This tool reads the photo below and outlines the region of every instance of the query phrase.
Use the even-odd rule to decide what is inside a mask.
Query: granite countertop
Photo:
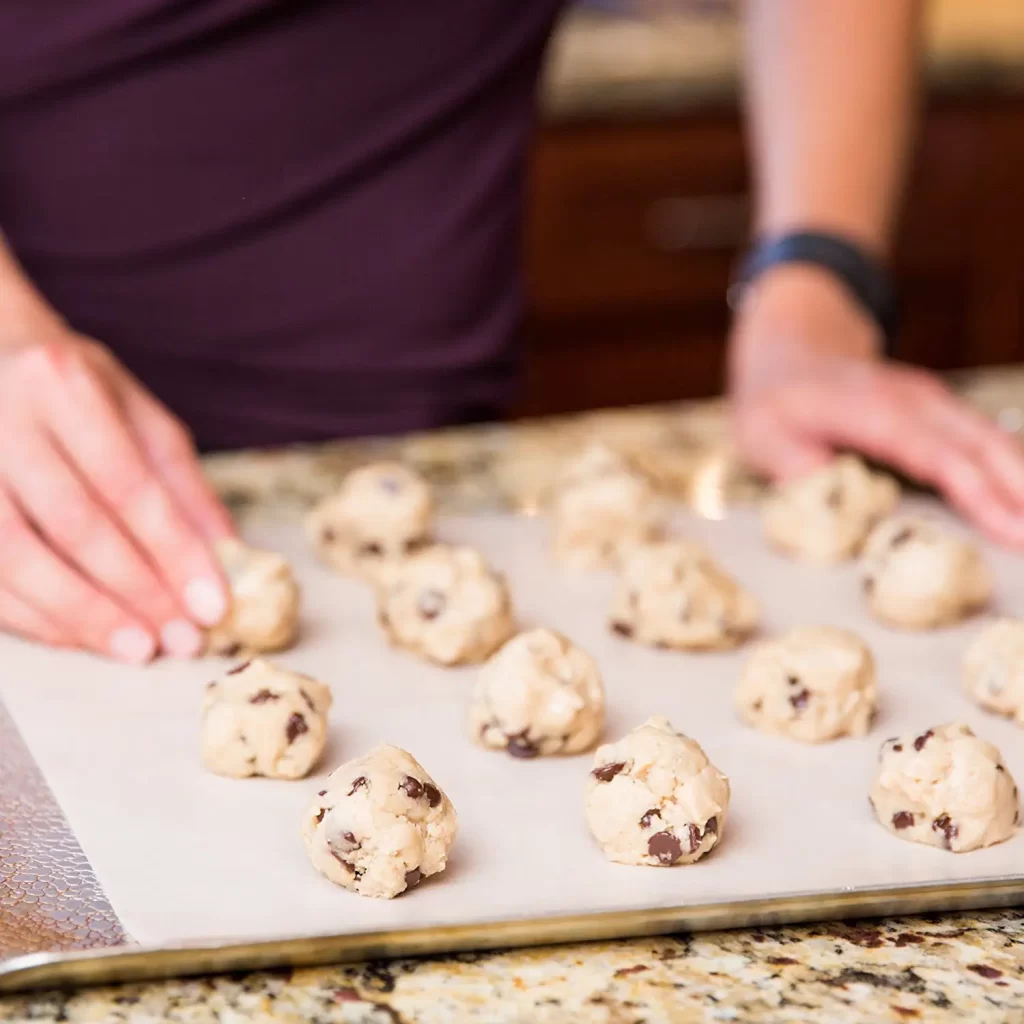
[[[243,1022],[339,1021],[348,1024],[453,1024],[460,1021],[506,1024],[581,1022],[605,1024],[657,1024],[681,1021],[739,1021],[766,1024],[860,1021],[1004,1021],[1024,1019],[1024,909],[843,924],[796,926],[401,961],[134,985],[60,994],[48,993],[0,999],[0,1021]],[[528,514],[542,508],[551,478],[565,453],[595,434],[635,451],[664,487],[710,516],[720,515],[727,503],[755,498],[761,488],[729,454],[723,403],[703,402],[602,413],[520,424],[468,428],[394,440],[349,442],[284,451],[224,455],[207,460],[212,479],[240,516],[293,516],[330,489],[353,464],[382,455],[400,455],[427,473],[447,510],[515,509]],[[1024,429],[1024,368],[974,371],[956,378],[958,388],[1012,432]]]
[[[621,8],[637,10],[635,17],[572,7],[559,25],[550,52],[541,100],[548,119],[555,120],[592,116],[628,116],[676,113],[712,105],[734,104],[738,95],[742,57],[742,35],[735,0],[622,0]],[[924,54],[927,77],[933,90],[956,93],[1004,93],[1024,90],[1024,5],[1017,0],[931,0],[927,8]]]

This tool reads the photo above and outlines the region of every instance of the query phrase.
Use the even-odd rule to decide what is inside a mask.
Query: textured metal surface
[[[19,953],[63,951],[107,947],[122,944],[127,940],[77,841],[2,703],[0,703],[0,959]]]

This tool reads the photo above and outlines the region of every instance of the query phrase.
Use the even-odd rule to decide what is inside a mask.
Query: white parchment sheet
[[[878,746],[889,735],[959,718],[999,746],[1017,780],[1024,785],[1024,731],[973,706],[959,690],[960,658],[982,621],[935,633],[899,633],[867,617],[853,567],[822,571],[788,562],[764,547],[754,513],[740,511],[722,523],[682,518],[679,531],[705,543],[762,601],[767,634],[798,624],[833,624],[857,630],[872,646],[879,666],[882,712],[871,736],[812,747],[758,734],[739,725],[731,709],[731,689],[749,648],[728,654],[683,654],[642,649],[611,635],[605,626],[612,576],[569,574],[549,562],[545,521],[499,517],[445,520],[443,538],[478,545],[508,575],[522,624],[557,627],[598,658],[610,698],[606,737],[616,737],[651,714],[664,714],[699,741],[732,782],[733,800],[724,842],[695,866],[664,869],[609,864],[591,840],[582,817],[582,790],[592,757],[522,761],[471,744],[463,720],[476,669],[441,670],[390,649],[378,633],[368,590],[319,566],[296,523],[254,525],[247,538],[290,556],[305,592],[302,643],[279,661],[330,682],[334,695],[329,749],[317,775],[298,782],[220,779],[202,769],[197,752],[201,687],[226,667],[221,661],[167,662],[139,671],[83,655],[50,652],[10,639],[0,639],[0,692],[129,934],[143,943],[265,939],[693,904],[801,893],[1024,875],[1024,833],[997,847],[961,856],[897,840],[874,823],[866,796]],[[459,833],[448,871],[390,903],[360,897],[327,883],[308,863],[299,836],[299,817],[331,767],[384,741],[408,748],[447,791],[459,813]],[[996,608],[1024,615],[1024,559],[987,549],[998,580]]]

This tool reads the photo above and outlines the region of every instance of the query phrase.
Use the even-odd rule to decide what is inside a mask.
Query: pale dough
[[[966,653],[963,669],[963,683],[968,694],[980,705],[989,710],[1015,719],[1018,724],[1024,725],[1024,622],[1015,619],[1003,618],[990,624],[979,634]]]
[[[622,636],[651,646],[691,650],[732,648],[746,639],[757,627],[760,613],[756,601],[699,546],[683,541],[665,541],[639,547],[626,558],[610,615],[611,629]]]
[[[660,538],[664,532],[666,521],[666,507],[650,480],[621,455],[603,444],[593,444],[565,468],[555,496],[552,509],[554,555],[559,562],[571,568],[588,569],[615,566],[624,554],[640,544]]]
[[[762,513],[762,523],[765,535],[774,546],[796,557],[810,562],[826,564],[842,561],[856,556],[873,526],[894,510],[899,498],[899,488],[890,476],[870,471],[858,457],[844,454],[818,472],[779,485],[765,503]]]
[[[521,758],[555,754],[574,754],[589,749],[600,736],[604,720],[604,694],[599,670],[594,660],[562,635],[547,629],[534,629],[518,635],[503,646],[480,670],[470,709],[469,724],[471,738],[487,747],[506,751],[512,756]]]
[[[591,832],[609,859],[623,864],[661,866],[692,863],[709,852],[722,838],[730,797],[729,780],[712,765],[698,742],[674,731],[667,718],[653,717],[618,741],[598,747],[585,792],[585,817]]]
[[[428,484],[414,471],[400,463],[380,462],[356,469],[346,476],[338,492],[320,502],[307,517],[306,528],[312,542],[322,557],[340,573],[356,575],[375,583],[386,582],[402,559],[427,545],[431,540],[434,527],[434,501]]]
[[[226,539],[217,543],[216,551],[228,581],[230,592],[230,607],[223,620],[207,632],[207,651],[226,656],[272,652],[291,646],[297,637],[299,625],[300,592],[290,566],[283,556],[273,552],[253,548],[236,539]]]
[[[263,659],[257,659],[232,669],[222,678],[207,685],[203,700],[202,739],[202,758],[207,767],[217,774],[238,778],[253,776],[293,779],[306,775],[321,755],[326,741],[328,712],[332,702],[331,692],[325,684],[308,676],[282,669]]]
[[[313,800],[303,819],[302,837],[314,867],[333,882],[366,897],[392,898],[417,885],[422,879],[443,871],[458,828],[455,809],[442,790],[410,754],[396,746],[379,746],[365,756],[350,761],[335,770]]]
[[[990,574],[977,548],[930,520],[911,516],[896,516],[882,522],[872,531],[865,545],[861,565],[863,588],[871,611],[884,622],[910,629],[926,629],[954,623],[983,608],[989,602],[991,587]]]
[[[844,630],[828,627],[800,627],[758,645],[742,672],[734,698],[735,707],[744,722],[763,731],[814,744],[847,735],[860,736],[869,731],[876,711],[877,689],[875,664],[871,652],[860,638]]]
[[[870,792],[870,800],[881,825],[900,838],[961,853],[996,844],[1012,836],[1019,822],[1018,790],[996,747],[975,736],[969,726],[953,723],[887,740],[880,751],[878,768]]]
[[[481,554],[472,548],[437,545],[420,552],[399,564],[390,583],[379,591],[378,621],[393,643],[441,665],[482,662],[514,633],[515,626],[509,593],[503,576],[489,567]]]

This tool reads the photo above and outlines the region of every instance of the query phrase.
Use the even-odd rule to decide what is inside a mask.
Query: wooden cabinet
[[[748,234],[749,174],[738,114],[728,111],[643,122],[599,122],[550,125],[541,132],[534,152],[525,250],[529,301],[527,387],[520,412],[534,414],[713,394],[721,390],[728,315],[725,299],[730,270]],[[1024,100],[936,100],[923,120],[895,252],[895,272],[903,300],[904,324],[900,353],[906,360],[941,369],[1024,359]]]

